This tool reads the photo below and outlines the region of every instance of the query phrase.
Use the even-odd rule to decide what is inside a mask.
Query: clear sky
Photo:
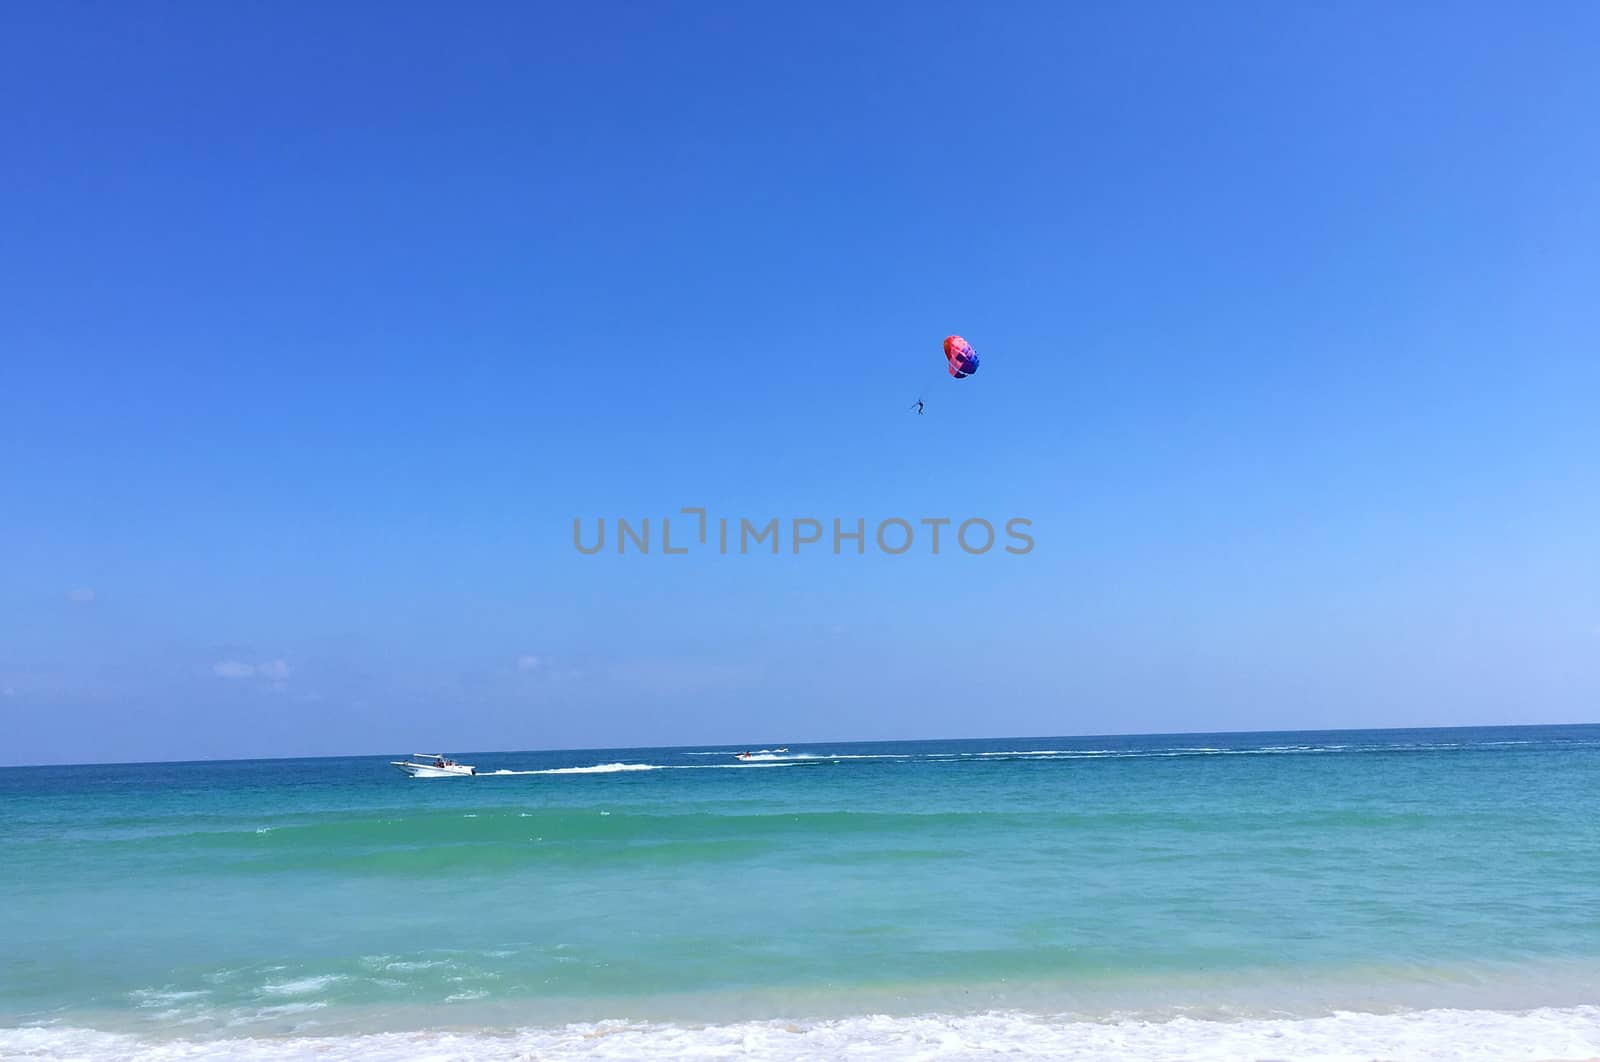
[[[11,4],[0,48],[0,761],[27,762],[1031,734],[1576,721],[1600,719],[1600,7],[1587,3],[918,4]],[[733,518],[1029,518],[1032,553],[833,556],[829,542],[797,555],[579,555],[572,520],[654,518],[696,505]],[[961,332],[984,358],[971,380],[944,376],[940,340]]]

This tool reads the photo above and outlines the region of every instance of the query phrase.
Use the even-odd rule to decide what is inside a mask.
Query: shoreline
[[[1465,963],[1364,963],[1334,967],[1299,965],[1228,968],[1101,971],[1061,977],[925,978],[912,981],[851,981],[750,985],[717,989],[634,993],[511,992],[386,1001],[363,994],[391,973],[388,965],[365,964],[367,978],[314,971],[282,972],[247,996],[218,996],[215,981],[142,988],[125,994],[130,1005],[75,1007],[0,1015],[0,1023],[34,1024],[45,1016],[106,1031],[174,1035],[356,1035],[450,1029],[553,1027],[620,1020],[656,1024],[707,1026],[778,1020],[816,1023],[882,1016],[896,1019],[935,1014],[956,1018],[995,1012],[1030,1013],[1092,1023],[1121,1021],[1317,1019],[1341,1012],[1380,1014],[1442,1010],[1501,1012],[1575,1008],[1600,1003],[1600,957],[1480,961]]]
[[[511,1029],[425,1030],[333,1036],[238,1037],[223,1039],[158,1038],[67,1026],[37,1026],[6,1030],[7,1046],[29,1059],[126,1059],[135,1062],[238,1060],[270,1062],[312,1057],[327,1062],[396,1062],[415,1059],[613,1059],[702,1056],[781,1060],[861,1055],[879,1059],[979,1059],[1005,1053],[1078,1062],[1117,1062],[1179,1056],[1188,1059],[1451,1059],[1460,1062],[1584,1062],[1600,1056],[1600,1005],[1515,1011],[1441,1009],[1382,1014],[1342,1011],[1318,1018],[1255,1018],[1232,1021],[1179,1017],[1164,1021],[1083,1021],[1017,1011],[996,1011],[964,1016],[933,1014],[897,1018],[881,1015],[813,1022],[776,1020],[700,1025],[612,1021]]]

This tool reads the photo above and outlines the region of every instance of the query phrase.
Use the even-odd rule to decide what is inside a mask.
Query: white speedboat
[[[413,754],[413,759],[406,761],[391,761],[390,765],[412,777],[421,778],[467,776],[476,775],[476,768],[471,765],[462,764],[437,754]]]

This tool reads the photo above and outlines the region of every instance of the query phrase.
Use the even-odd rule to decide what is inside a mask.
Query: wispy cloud
[[[518,657],[516,664],[518,671],[529,672],[537,670],[541,665],[541,661],[538,656],[525,654]]]
[[[78,604],[87,604],[93,602],[96,598],[96,592],[91,588],[77,588],[70,590],[67,594],[67,598],[71,601]]]
[[[256,679],[269,684],[275,689],[282,689],[293,670],[285,660],[277,658],[258,662],[236,657],[228,657],[214,663],[211,670],[213,675],[226,680],[241,680]]]
[[[759,679],[759,668],[742,663],[695,659],[652,657],[623,661],[613,669],[612,677],[626,683],[661,690],[688,691],[710,689],[733,689]]]

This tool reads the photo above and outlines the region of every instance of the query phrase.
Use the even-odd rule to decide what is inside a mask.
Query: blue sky
[[[873,738],[1595,720],[1600,706],[1600,176],[1599,9],[1587,4],[1089,5],[482,5],[19,4],[0,43],[0,233],[0,703],[10,760],[30,762]],[[734,518],[1030,518],[1037,546],[1029,555],[579,556],[572,519],[660,517],[695,504]],[[985,359],[972,380],[944,377],[941,338],[964,333]]]

